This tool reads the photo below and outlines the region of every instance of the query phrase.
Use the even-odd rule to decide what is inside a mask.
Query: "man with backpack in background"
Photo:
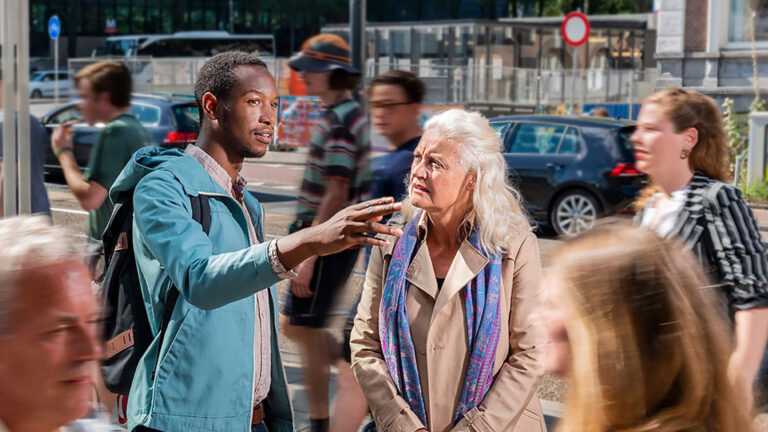
[[[370,149],[369,126],[365,111],[351,96],[359,82],[359,71],[352,66],[349,46],[341,37],[331,34],[319,34],[305,41],[299,54],[288,62],[289,67],[298,72],[305,84],[308,95],[320,97],[324,108],[314,127],[299,197],[296,219],[290,231],[297,231],[323,223],[344,207],[370,197]],[[309,404],[310,432],[327,432],[329,428],[329,409],[328,396],[331,364],[341,356],[341,346],[324,327],[334,300],[345,284],[357,261],[359,249],[350,249],[330,256],[308,259],[299,266],[281,311],[280,326],[284,334],[297,343],[302,359],[302,369]]]
[[[226,52],[210,58],[201,68],[194,90],[202,121],[198,142],[182,150],[153,147],[138,150],[109,193],[118,206],[114,218],[128,203],[133,205],[131,230],[117,234],[113,254],[128,249],[135,256],[138,280],[153,338],[134,370],[128,402],[129,430],[159,430],[171,432],[212,431],[248,431],[293,432],[293,418],[284,372],[278,351],[274,283],[293,276],[292,269],[313,255],[328,255],[356,245],[387,243],[364,234],[370,232],[400,235],[400,231],[377,223],[381,216],[401,209],[391,198],[371,201],[343,209],[325,223],[270,242],[263,241],[263,214],[260,204],[245,188],[245,181],[239,174],[245,157],[262,157],[271,143],[277,119],[278,96],[275,82],[264,63],[255,56],[240,52]],[[105,287],[109,296],[113,267],[110,262]],[[115,351],[122,349],[117,339]]]

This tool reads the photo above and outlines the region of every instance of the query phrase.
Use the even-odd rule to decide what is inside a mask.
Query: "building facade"
[[[746,112],[755,96],[756,83],[762,98],[768,97],[768,6],[763,2],[753,2],[759,4],[756,11],[754,24],[755,46],[754,57],[756,61],[757,80],[754,73],[750,17],[750,0],[663,0],[658,11],[658,34],[655,58],[658,64],[657,88],[680,86],[707,94],[720,103],[727,97],[733,97],[737,111]]]

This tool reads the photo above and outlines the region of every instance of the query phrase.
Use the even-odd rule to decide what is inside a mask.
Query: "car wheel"
[[[35,98],[35,99],[44,97],[43,96],[41,90],[37,89],[31,92],[31,98]]]
[[[552,226],[559,236],[571,237],[590,230],[594,225],[598,217],[598,206],[597,202],[593,196],[585,191],[577,190],[570,190],[560,195],[556,200],[552,208],[550,215]]]

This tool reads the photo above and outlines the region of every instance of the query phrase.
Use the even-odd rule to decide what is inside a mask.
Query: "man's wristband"
[[[54,153],[57,158],[64,152],[67,151],[73,152],[74,150],[75,149],[71,146],[64,146],[66,147],[61,147],[54,150]]]

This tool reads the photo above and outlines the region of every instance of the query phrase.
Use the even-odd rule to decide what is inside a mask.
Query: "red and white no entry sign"
[[[586,16],[580,12],[571,12],[564,18],[561,28],[562,34],[565,41],[572,46],[578,46],[586,42],[590,32],[590,25]]]

